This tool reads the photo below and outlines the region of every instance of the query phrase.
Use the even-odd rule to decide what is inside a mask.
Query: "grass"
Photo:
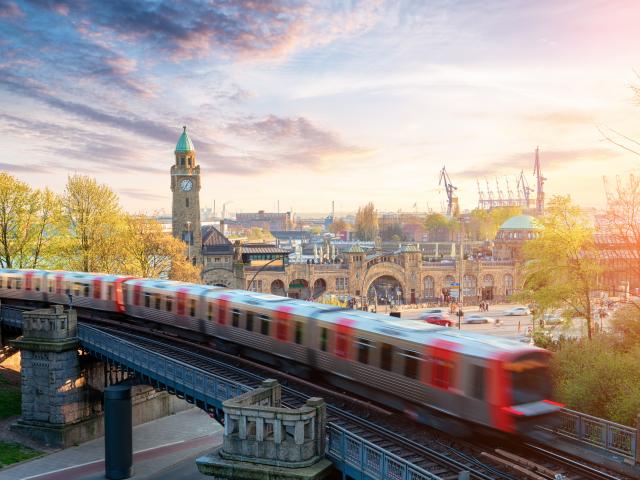
[[[21,412],[21,393],[19,387],[11,384],[1,377],[0,378],[0,420],[4,419],[11,416],[19,415]]]
[[[37,451],[16,443],[4,442],[0,442],[0,469],[8,465],[29,459],[41,455],[41,452]]]

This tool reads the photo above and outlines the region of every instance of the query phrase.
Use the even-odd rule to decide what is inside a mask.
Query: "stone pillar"
[[[77,354],[78,344],[76,335],[77,319],[76,310],[64,311],[62,306],[56,305],[51,308],[23,312],[23,335],[10,343],[21,350],[22,406],[22,417],[16,427],[49,444],[57,446],[65,446],[76,441],[65,437],[65,427],[80,421],[85,414],[84,387],[85,380],[80,374],[79,358]]]

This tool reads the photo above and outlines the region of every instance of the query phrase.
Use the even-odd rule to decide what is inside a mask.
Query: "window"
[[[88,297],[90,296],[90,289],[89,284],[83,284],[83,296]]]
[[[189,199],[187,196],[185,199],[186,206],[188,209],[189,205]]]
[[[472,368],[471,395],[474,398],[481,400],[485,400],[485,368],[480,366],[474,365]]]
[[[166,306],[166,311],[171,312],[172,310],[172,297],[168,296],[166,297],[166,301],[165,308]]]
[[[37,279],[34,279],[35,289],[35,291],[40,291],[40,284],[41,280],[39,278],[35,278]]]
[[[212,302],[208,302],[207,314],[207,318],[210,322],[212,319],[213,308],[213,304]]]
[[[296,344],[302,344],[303,326],[302,322],[296,320],[295,325],[295,329],[294,340]]]
[[[245,329],[248,331],[253,331],[254,316],[253,312],[247,312],[246,315],[246,322]]]
[[[432,359],[432,385],[441,388],[448,389],[452,381],[453,375],[453,365],[451,362],[436,358]]]
[[[250,284],[248,290],[250,291],[257,292],[261,292],[262,290],[262,280],[253,280]]]
[[[265,335],[269,335],[269,331],[270,323],[269,317],[265,315],[259,315],[261,325],[260,328],[261,334]]]
[[[336,290],[347,290],[348,288],[348,278],[346,277],[339,277],[337,278],[336,279]]]
[[[112,300],[113,296],[113,287],[112,285],[108,285],[107,292],[107,300],[110,301]],[[157,308],[159,308],[158,306]]]
[[[161,308],[161,296],[158,294],[154,294],[154,297],[155,309],[160,310]]]
[[[47,283],[49,283],[48,288],[48,292],[51,293],[54,291],[54,282],[56,282],[52,279]]]
[[[404,376],[413,379],[417,379],[419,374],[419,367],[420,355],[416,352],[408,350],[405,350],[403,355],[404,357]]]
[[[185,166],[185,157],[180,157],[180,166]]]
[[[220,263],[220,257],[215,257],[214,260],[215,263]]]
[[[327,351],[328,343],[328,330],[325,328],[321,328],[320,343],[320,347],[321,351]]]
[[[145,292],[144,295],[144,305],[147,309],[148,308],[150,307],[151,299],[151,294],[147,292]]]
[[[232,326],[237,328],[239,326],[240,312],[238,309],[232,309]]]
[[[362,338],[356,339],[357,357],[358,362],[364,364],[368,364],[369,360],[369,353],[371,346],[369,340],[364,339]]]
[[[196,299],[190,299],[189,314],[192,318],[193,317],[196,315]]]
[[[74,282],[73,287],[73,295],[75,296],[79,296],[80,294],[80,290],[81,284]]]
[[[230,259],[229,257],[224,257],[224,263],[229,263]]]
[[[381,344],[380,361],[380,367],[384,370],[391,371],[392,363],[392,356],[393,348],[391,345],[384,343]]]
[[[0,288],[4,288],[3,285],[4,277],[0,276]]]

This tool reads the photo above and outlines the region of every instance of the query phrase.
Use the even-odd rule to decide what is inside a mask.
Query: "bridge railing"
[[[561,435],[602,448],[614,453],[622,455],[637,462],[637,449],[638,433],[637,429],[568,409],[563,409],[560,414],[562,424],[553,431]]]
[[[354,473],[353,478],[365,478],[378,480],[439,480],[439,477],[376,445],[362,438],[335,424],[329,423],[327,427],[328,444],[326,455],[339,467],[342,472],[347,474]]]
[[[23,310],[18,308],[2,305],[1,308],[0,321],[6,325],[10,327],[21,329],[23,324],[22,315]]]
[[[115,336],[88,325],[80,324],[78,328],[78,337],[83,347],[92,353],[117,363],[161,386],[192,403],[194,403],[208,411],[212,412],[214,407],[221,410],[223,401],[237,396],[250,390],[250,388],[238,383],[219,376],[153,351],[120,339]]]

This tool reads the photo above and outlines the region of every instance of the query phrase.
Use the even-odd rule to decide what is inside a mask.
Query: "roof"
[[[294,230],[284,231],[275,231],[271,230],[270,232],[272,236],[280,240],[287,239],[295,239],[306,240],[311,238],[311,232],[307,231]]]
[[[499,230],[540,230],[544,227],[533,217],[529,215],[518,215],[508,219],[500,226]]]
[[[176,145],[175,152],[191,152],[196,150],[191,140],[186,131],[187,127],[183,125],[183,132],[180,137]]]
[[[420,253],[420,250],[415,245],[411,244],[412,245],[403,245],[401,249],[402,252],[411,253]]]
[[[274,245],[268,244],[242,244],[242,255],[250,254],[248,255],[257,254],[278,254],[289,255],[291,251],[284,249],[280,248]]]
[[[360,245],[356,244],[353,244],[346,253],[365,253],[363,249]]]
[[[231,245],[233,244],[216,228],[210,225],[201,227],[202,237],[202,242],[203,246]]]

